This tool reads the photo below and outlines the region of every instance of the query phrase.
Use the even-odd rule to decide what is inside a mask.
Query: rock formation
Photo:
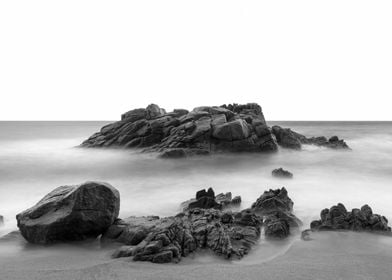
[[[105,126],[80,145],[84,147],[120,147],[129,148],[133,147],[144,148],[144,151],[160,153],[162,157],[182,157],[194,154],[208,154],[212,152],[226,151],[233,152],[264,152],[277,150],[277,144],[271,130],[266,123],[260,106],[253,103],[243,105],[225,105],[218,107],[198,107],[189,112],[183,109],[178,109],[168,113],[157,105],[151,104],[145,109],[136,109],[123,114],[120,121]]]
[[[274,169],[272,172],[272,176],[279,178],[293,178],[293,174],[292,173],[288,171],[283,169],[284,168],[277,168],[279,169]]]
[[[124,257],[133,256],[133,260],[138,261],[149,261],[159,263],[163,263],[177,261],[193,252],[198,248],[206,248],[211,250],[217,254],[228,258],[235,257],[241,258],[248,253],[252,245],[256,243],[260,235],[260,228],[262,224],[262,220],[254,214],[249,211],[244,211],[233,214],[229,212],[224,213],[215,209],[207,209],[195,208],[174,217],[169,217],[161,219],[157,218],[133,218],[123,222],[119,220],[109,228],[107,232],[103,235],[102,240],[107,242],[108,240],[120,242],[127,245],[119,248],[113,255],[113,257]]]
[[[265,225],[265,235],[269,238],[286,238],[290,233],[290,227],[298,227],[302,224],[292,213],[293,203],[284,188],[265,192],[254,204],[251,208],[236,212],[220,210],[226,205],[216,202],[221,198],[223,202],[231,198],[231,193],[215,195],[211,187],[207,191],[203,189],[197,192],[194,201],[188,202],[185,210],[176,216],[163,218],[155,217],[131,217],[125,220],[118,220],[102,235],[102,243],[117,242],[125,244],[113,253],[113,258],[133,256],[134,261],[169,262],[175,262],[195,251],[199,248],[207,248],[218,254],[228,258],[235,257],[240,258],[247,254],[260,237],[262,225]]]
[[[372,209],[367,205],[362,206],[361,209],[354,208],[350,211],[347,211],[344,205],[340,203],[336,204],[338,205],[333,206],[329,209],[327,208],[321,211],[320,215],[321,219],[319,220],[312,221],[310,225],[312,231],[333,230],[341,230],[364,231],[379,232],[390,233],[391,229],[388,225],[388,221],[386,217],[377,214],[373,214]]]
[[[290,228],[299,228],[303,223],[292,213],[293,207],[293,202],[288,196],[287,190],[284,187],[280,189],[266,191],[258,198],[256,202],[252,204],[251,210],[255,213],[264,217],[265,235],[270,238],[283,238],[287,237],[290,233]]]
[[[120,196],[118,191],[109,184],[97,182],[87,182],[83,184],[72,186],[62,186],[55,189],[44,197],[34,206],[24,211],[16,216],[18,226],[24,238],[31,243],[45,244],[64,241],[82,240],[88,238],[95,238],[108,229],[113,223],[118,216],[120,204]]]
[[[307,137],[292,130],[288,128],[283,128],[279,126],[272,126],[272,133],[274,134],[279,145],[285,148],[293,149],[297,149],[297,150],[301,149],[303,144],[313,145],[330,148],[337,149],[350,149],[344,140],[340,139],[336,136],[334,136],[329,139],[323,136],[307,138]]]
[[[190,209],[197,208],[210,209],[208,208],[221,209],[219,210],[232,206],[239,206],[241,202],[241,197],[237,196],[233,198],[231,192],[227,192],[226,194],[222,193],[215,196],[215,194],[212,188],[209,188],[207,191],[203,189],[196,193],[196,197],[182,203],[181,204],[181,208],[184,212]]]

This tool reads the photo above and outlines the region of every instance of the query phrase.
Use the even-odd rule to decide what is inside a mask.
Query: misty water
[[[16,228],[15,215],[34,204],[52,189],[62,185],[77,184],[90,180],[106,181],[118,189],[121,195],[120,218],[132,215],[155,215],[164,216],[173,215],[180,211],[179,206],[181,202],[194,196],[196,191],[203,188],[213,187],[216,193],[231,191],[234,196],[241,195],[243,201],[241,208],[247,208],[267,189],[285,186],[294,202],[294,211],[307,227],[312,219],[319,217],[320,210],[340,202],[350,209],[368,203],[374,211],[392,219],[392,209],[390,205],[392,198],[392,122],[269,122],[269,125],[277,124],[290,128],[307,136],[329,136],[337,135],[346,140],[352,151],[334,150],[305,145],[302,151],[295,151],[283,149],[274,154],[224,154],[172,160],[159,159],[153,154],[142,154],[134,150],[108,149],[88,149],[76,148],[82,141],[109,122],[0,122],[0,214],[5,217],[5,225],[0,228],[1,236]],[[281,180],[271,177],[271,171],[279,166],[294,172],[294,180]],[[285,250],[287,242],[280,246],[280,250]],[[266,242],[264,252],[268,252],[268,246]]]

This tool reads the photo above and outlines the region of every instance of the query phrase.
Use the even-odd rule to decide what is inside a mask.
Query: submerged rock
[[[391,229],[388,225],[388,221],[386,217],[377,214],[373,214],[372,209],[367,205],[362,206],[361,209],[354,208],[350,211],[347,211],[344,205],[340,203],[336,204],[338,205],[333,206],[329,209],[327,208],[322,210],[320,214],[321,219],[319,220],[312,221],[310,226],[312,231],[331,230],[341,230],[364,231],[379,232],[390,233]]]
[[[144,148],[144,152],[159,152],[163,158],[178,158],[190,155],[202,155],[220,151],[227,152],[264,152],[277,150],[277,144],[275,138],[266,123],[260,105],[253,103],[242,105],[235,104],[226,106],[198,107],[189,112],[182,109],[177,109],[169,113],[155,104],[151,104],[145,109],[135,109],[123,114],[120,121],[105,126],[80,145],[83,147],[105,147]]]
[[[274,169],[272,172],[272,176],[280,178],[293,178],[293,174],[292,173],[288,171],[283,169],[284,168],[277,168],[279,169]]]
[[[309,144],[324,147],[336,149],[349,149],[349,147],[344,140],[340,139],[336,136],[334,136],[329,139],[323,136],[319,137],[313,137],[309,138],[292,130],[288,128],[283,128],[279,126],[272,126],[272,133],[274,134],[279,145],[285,148],[296,149],[298,150],[302,148],[302,144]]]
[[[34,206],[24,211],[16,216],[18,226],[24,238],[31,243],[47,244],[57,242],[83,240],[89,238],[95,238],[107,230],[113,223],[118,216],[120,204],[120,196],[118,191],[108,183],[94,182],[87,182],[80,185],[66,186],[62,186],[55,189],[44,197]]]

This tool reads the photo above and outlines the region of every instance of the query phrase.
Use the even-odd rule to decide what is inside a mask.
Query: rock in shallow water
[[[319,137],[313,137],[309,138],[292,130],[288,128],[283,128],[279,126],[272,126],[272,133],[274,134],[279,145],[285,148],[294,149],[298,150],[302,148],[302,144],[307,144],[336,149],[350,149],[344,140],[340,139],[336,136],[334,136],[329,139],[323,136]]]
[[[89,238],[95,238],[107,230],[113,223],[118,216],[120,205],[120,195],[118,191],[108,183],[94,182],[87,182],[81,185],[65,186],[58,187],[48,194],[34,206],[24,211],[16,216],[18,226],[24,238],[31,243],[45,244],[59,242],[83,240]]]
[[[283,169],[284,168],[277,168],[279,169],[274,169],[272,172],[272,176],[279,178],[293,178],[293,174],[292,173],[288,171]]]
[[[155,220],[154,226],[149,231],[145,239],[134,246],[122,247],[117,250],[113,255],[114,257],[133,256],[135,261],[168,262],[177,261],[193,252],[198,248],[206,248],[211,250],[217,254],[230,258],[234,256],[240,258],[249,252],[251,248],[259,239],[262,220],[254,214],[248,211],[239,212],[235,214],[222,212],[214,209],[201,209],[197,208],[178,215],[174,217],[169,217]],[[134,228],[138,226],[129,221],[128,228]],[[129,240],[121,239],[122,243],[131,244]],[[104,234],[106,239],[108,234]],[[120,232],[120,236],[124,235]]]
[[[121,121],[107,125],[80,145],[84,147],[119,147],[130,148],[134,147],[145,148],[144,152],[158,152],[165,158],[179,158],[190,155],[203,155],[215,152],[256,152],[277,151],[277,144],[275,139],[266,123],[260,106],[254,103],[243,105],[234,104],[228,106],[198,107],[190,112],[178,109],[169,113],[153,104],[144,109],[136,109],[123,114]]]
[[[330,230],[342,230],[365,231],[386,233],[390,233],[391,229],[388,225],[388,221],[386,217],[377,214],[373,214],[372,209],[367,205],[362,206],[361,209],[354,208],[350,211],[347,211],[344,205],[340,203],[336,204],[338,205],[333,206],[329,209],[327,208],[322,210],[320,214],[321,219],[319,220],[312,221],[310,226],[313,231]]]

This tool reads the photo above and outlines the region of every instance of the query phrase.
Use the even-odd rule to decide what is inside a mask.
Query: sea
[[[304,228],[308,227],[311,220],[318,219],[321,210],[341,202],[349,209],[358,208],[365,204],[369,204],[375,212],[392,219],[392,122],[369,122],[269,121],[269,125],[277,125],[290,128],[307,136],[338,136],[346,141],[352,150],[336,150],[305,145],[301,151],[282,149],[272,154],[220,154],[182,159],[158,159],[155,154],[144,154],[137,150],[78,148],[81,142],[110,121],[76,122],[60,121],[28,122],[4,121],[0,123],[0,215],[4,216],[4,226],[0,227],[0,236],[17,229],[15,215],[34,205],[46,194],[58,186],[79,184],[91,180],[108,182],[119,190],[121,195],[121,204],[120,217],[147,215],[170,216],[180,212],[180,203],[193,197],[198,190],[212,187],[216,193],[224,192],[232,192],[233,196],[241,195],[242,199],[241,208],[248,208],[265,190],[285,187],[294,203],[294,212],[304,223]],[[294,178],[290,180],[277,179],[271,176],[271,171],[279,166],[294,173]]]

